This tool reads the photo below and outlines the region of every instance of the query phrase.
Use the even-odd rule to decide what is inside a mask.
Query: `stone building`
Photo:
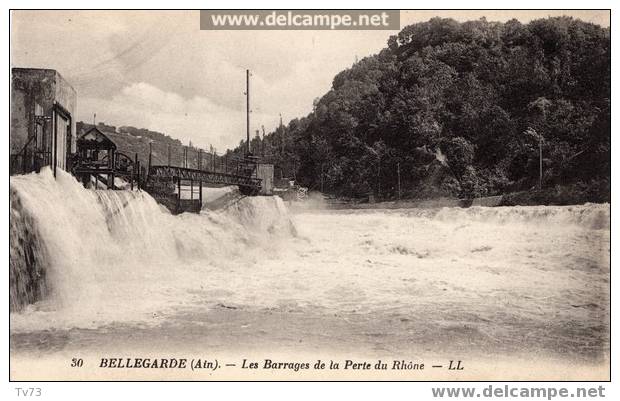
[[[50,69],[20,68],[12,68],[11,98],[10,145],[10,173],[15,174],[37,171],[44,166],[51,166],[54,172],[58,169],[66,170],[70,168],[69,163],[69,156],[76,151],[77,92],[57,71]]]

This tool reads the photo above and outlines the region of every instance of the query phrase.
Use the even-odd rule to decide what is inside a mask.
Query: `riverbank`
[[[555,206],[578,205],[589,203],[610,203],[610,187],[606,185],[585,185],[576,184],[568,186],[556,186],[551,188],[537,189],[509,193],[500,195],[466,199],[444,197],[431,199],[407,199],[370,202],[366,200],[344,199],[335,198],[326,200],[326,205],[333,209],[397,209],[420,208],[455,207],[483,206],[487,207],[508,206]]]

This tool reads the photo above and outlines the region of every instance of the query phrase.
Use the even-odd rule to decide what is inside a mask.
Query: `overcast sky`
[[[96,112],[98,121],[118,126],[127,125],[164,132],[187,143],[191,139],[196,146],[207,147],[211,143],[219,150],[234,146],[245,137],[245,69],[251,69],[251,132],[263,125],[268,133],[278,124],[280,112],[285,122],[311,112],[313,100],[328,91],[335,74],[353,64],[355,60],[379,52],[393,31],[199,31],[199,11],[14,11],[12,15],[12,66],[57,69],[78,92],[78,120],[91,122]],[[485,17],[491,21],[505,21],[514,17],[523,22],[536,18],[558,15],[570,15],[605,26],[609,26],[609,12],[515,11],[410,11],[401,13],[401,27],[436,16],[449,17],[462,21]]]

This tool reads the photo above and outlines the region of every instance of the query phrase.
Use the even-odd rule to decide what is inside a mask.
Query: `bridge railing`
[[[220,172],[187,168],[168,166],[153,165],[150,170],[150,174],[154,177],[160,177],[164,178],[175,177],[182,179],[180,180],[202,181],[210,183],[219,184],[241,185],[248,186],[260,186],[261,179],[251,176]]]
[[[166,166],[175,167],[237,175],[243,175],[244,162],[242,158],[232,152],[219,153],[214,149],[208,150],[192,146],[178,145],[171,145],[153,142],[150,146],[149,153],[149,166]]]

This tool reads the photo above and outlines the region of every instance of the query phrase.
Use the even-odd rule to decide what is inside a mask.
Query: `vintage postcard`
[[[10,10],[9,233],[9,376],[15,381],[610,381],[611,39],[611,10],[271,10]]]

